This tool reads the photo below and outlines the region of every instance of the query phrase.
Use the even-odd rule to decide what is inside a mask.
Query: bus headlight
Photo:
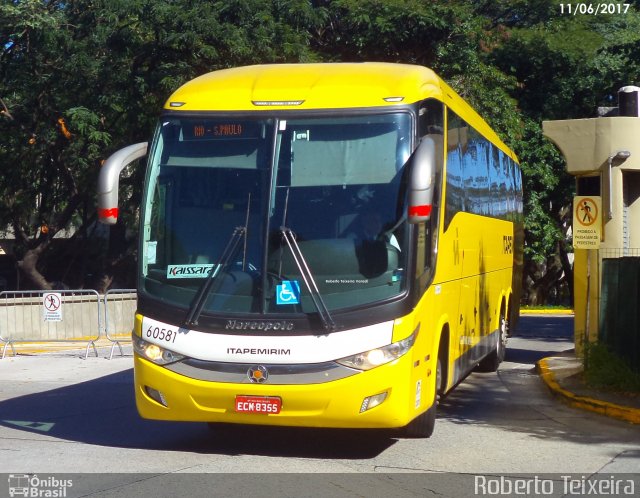
[[[412,334],[403,340],[378,348],[340,359],[335,361],[341,365],[361,370],[369,370],[376,367],[390,362],[399,358],[408,352],[415,342],[417,334],[417,330]]]
[[[148,342],[134,334],[133,337],[133,348],[135,352],[147,359],[159,365],[165,365],[179,361],[184,358],[184,356],[161,347],[155,344]]]

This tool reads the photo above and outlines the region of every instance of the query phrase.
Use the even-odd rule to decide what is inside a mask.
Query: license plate
[[[247,396],[242,395],[237,395],[235,399],[235,411],[239,413],[271,414],[276,414],[280,413],[282,402],[280,397]]]

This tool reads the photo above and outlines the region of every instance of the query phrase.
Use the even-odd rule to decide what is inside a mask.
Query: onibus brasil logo
[[[26,497],[51,498],[63,498],[67,496],[67,488],[72,487],[73,484],[71,479],[61,479],[51,476],[44,478],[40,478],[36,475],[22,474],[9,474],[8,481],[10,497],[22,496]]]

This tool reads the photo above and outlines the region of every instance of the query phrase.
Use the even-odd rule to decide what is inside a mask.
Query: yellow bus
[[[140,222],[138,304],[133,335],[136,404],[141,417],[161,420],[335,428],[402,428],[408,437],[428,437],[433,433],[438,395],[444,395],[476,367],[495,371],[504,357],[506,339],[518,315],[522,257],[522,181],[517,159],[479,115],[430,69],[412,65],[381,63],[259,65],[216,71],[187,82],[168,98],[149,151]],[[146,142],[120,149],[103,164],[98,183],[100,219],[114,224],[118,217],[117,192],[119,171],[148,152]]]

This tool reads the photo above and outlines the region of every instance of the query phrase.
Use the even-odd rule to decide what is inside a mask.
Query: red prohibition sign
[[[597,220],[598,216],[598,211],[596,203],[592,199],[588,198],[584,198],[579,201],[576,210],[576,216],[580,224],[584,226],[590,226]]]
[[[49,311],[57,311],[60,307],[60,299],[58,295],[54,294],[46,294],[44,298],[44,304],[45,308]]]

